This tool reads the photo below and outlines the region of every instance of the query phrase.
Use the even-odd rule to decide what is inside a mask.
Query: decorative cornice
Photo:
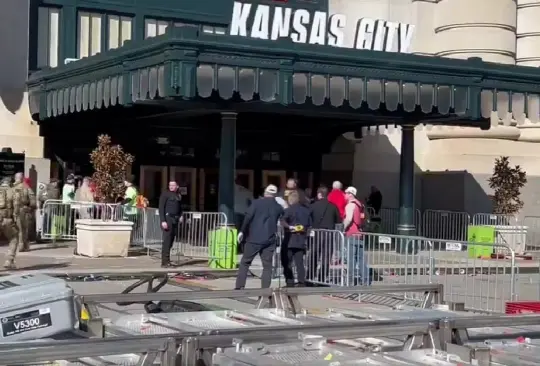
[[[492,28],[499,29],[516,33],[516,26],[500,23],[489,23],[477,22],[475,23],[458,23],[446,24],[435,28],[434,32],[437,34],[443,32],[450,30],[464,28]]]

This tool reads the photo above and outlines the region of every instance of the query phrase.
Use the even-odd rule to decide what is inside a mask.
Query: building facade
[[[10,52],[0,60],[0,116],[5,126],[0,135],[0,143],[26,155],[44,176],[48,166],[46,158],[54,158],[46,149],[46,139],[40,136],[40,129],[30,115],[25,84],[28,73],[44,67],[56,67],[70,61],[97,55],[120,47],[129,40],[138,41],[164,34],[168,27],[197,27],[205,34],[224,35],[230,32],[232,1],[224,1],[209,12],[195,1],[188,7],[175,5],[174,1],[163,0],[123,2],[101,0],[92,2],[92,7],[77,8],[76,2],[65,0],[19,1],[5,0],[0,15],[0,46]],[[447,209],[475,213],[489,210],[487,179],[490,175],[495,157],[510,155],[512,163],[521,165],[529,174],[529,183],[525,189],[525,213],[532,214],[540,203],[537,193],[540,157],[538,125],[539,107],[538,98],[516,94],[487,93],[482,98],[482,116],[491,119],[491,130],[462,127],[420,126],[415,129],[416,206],[421,209]],[[512,65],[535,66],[540,62],[540,26],[535,20],[540,10],[540,0],[477,0],[473,2],[461,0],[351,0],[307,1],[288,1],[304,8],[326,8],[329,15],[344,14],[414,26],[408,51],[414,54],[464,59],[478,57],[486,61]],[[398,207],[401,129],[393,126],[373,128],[364,128],[361,133],[347,133],[336,140],[331,150],[322,157],[322,175],[338,177],[357,186],[360,192],[367,194],[370,185],[377,185],[383,193],[385,206]],[[344,28],[342,46],[360,48],[356,23],[350,22]],[[382,51],[395,52],[395,47],[381,45]],[[524,114],[526,104],[529,114]]]

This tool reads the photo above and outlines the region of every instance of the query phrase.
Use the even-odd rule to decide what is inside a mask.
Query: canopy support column
[[[415,220],[414,197],[415,164],[414,147],[414,125],[403,125],[402,128],[401,142],[399,192],[399,211],[398,234],[403,235],[416,236]]]
[[[235,173],[236,151],[236,130],[237,114],[232,112],[225,112],[221,114],[221,141],[219,159],[220,157],[219,168],[219,182],[218,203],[219,211],[227,216],[227,224],[234,224],[234,209]]]

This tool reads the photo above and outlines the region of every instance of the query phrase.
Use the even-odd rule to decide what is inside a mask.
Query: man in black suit
[[[235,289],[241,289],[245,287],[249,268],[256,256],[259,255],[263,266],[263,270],[261,278],[261,287],[266,288],[270,287],[271,283],[273,257],[276,249],[278,226],[278,221],[283,214],[283,208],[276,202],[277,187],[274,185],[269,185],[265,190],[263,197],[254,201],[248,209],[244,220],[238,235],[238,243],[245,242],[243,249],[243,255],[240,263],[236,282]]]
[[[161,267],[167,267],[171,266],[170,259],[170,255],[173,244],[178,232],[178,226],[182,219],[181,195],[178,191],[178,184],[174,181],[169,181],[168,190],[162,193],[159,200],[159,215],[163,234],[161,262]]]

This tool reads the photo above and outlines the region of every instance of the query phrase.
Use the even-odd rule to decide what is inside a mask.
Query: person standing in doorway
[[[159,214],[163,235],[161,259],[161,266],[165,268],[172,266],[170,259],[171,253],[175,239],[178,233],[179,224],[182,222],[182,216],[183,214],[181,202],[182,198],[178,190],[178,184],[174,181],[170,181],[168,185],[168,190],[162,193],[159,200]]]
[[[17,226],[19,238],[19,251],[24,252],[29,251],[29,241],[30,217],[34,214],[37,207],[36,197],[32,189],[24,183],[24,174],[20,172],[15,174],[15,180],[13,187],[14,200],[19,207],[19,208],[15,213],[15,221]]]
[[[298,286],[303,287],[306,281],[304,259],[304,255],[306,251],[306,244],[307,236],[312,224],[310,210],[299,202],[299,196],[298,192],[293,192],[287,196],[289,206],[284,212],[283,218],[281,220],[281,224],[284,229],[285,233],[281,249],[281,260],[287,287],[292,287],[295,285],[294,276],[292,265],[294,263],[297,273]]]
[[[76,190],[75,195],[75,201],[80,203],[79,216],[82,219],[89,219],[93,217],[93,207],[92,203],[94,202],[94,196],[90,188],[90,181],[91,181],[90,177],[84,177],[81,186]]]
[[[298,187],[298,180],[294,178],[289,178],[286,183],[286,187],[285,188],[279,195],[285,202],[288,202],[288,196],[293,192],[297,192],[299,196],[300,204],[304,205],[309,206],[309,201],[306,197],[305,192]]]
[[[259,255],[263,266],[263,270],[261,278],[261,288],[269,288],[271,284],[272,268],[272,263],[277,244],[278,222],[283,214],[283,209],[275,200],[278,190],[275,185],[269,185],[265,190],[263,197],[254,201],[249,208],[238,236],[238,242],[243,243],[245,238],[244,252],[240,263],[235,286],[235,289],[243,289],[246,284],[248,272],[251,265],[256,256]]]
[[[345,209],[345,217],[343,223],[346,240],[343,258],[346,265],[348,281],[348,286],[365,285],[371,285],[371,278],[364,254],[364,244],[362,232],[362,228],[365,220],[365,206],[356,198],[357,190],[355,187],[348,187],[345,191],[347,202]]]
[[[60,191],[58,185],[58,180],[55,178],[51,178],[49,184],[45,185],[45,189],[40,190],[39,195],[39,204],[42,211],[42,228],[41,226],[42,235],[48,236],[54,234],[52,233],[53,223],[57,226],[58,221],[56,218],[58,214],[57,210],[55,210],[56,201],[60,200]],[[44,205],[48,201],[46,200],[51,200],[51,204]]]
[[[72,203],[74,202],[75,194],[75,178],[74,174],[69,174],[66,178],[65,183],[62,188],[62,206],[60,211],[60,215],[62,218],[61,225],[55,226],[55,236],[63,237],[64,235],[73,236],[75,228],[74,225],[76,218],[76,211],[72,210]]]
[[[328,195],[328,201],[333,204],[337,207],[339,212],[342,219],[344,219],[345,215],[345,208],[347,204],[346,194],[343,191],[343,184],[338,181],[334,181],[332,185],[332,191]]]
[[[123,214],[125,220],[133,222],[135,226],[137,214],[137,199],[138,193],[137,188],[133,185],[134,178],[131,176],[125,179],[124,184],[126,188],[125,193],[123,199],[121,203],[124,209]],[[132,229],[135,230],[135,227]]]
[[[308,260],[308,280],[324,283],[329,276],[330,262],[334,253],[338,251],[341,252],[341,243],[335,243],[337,238],[335,230],[336,225],[341,223],[342,221],[338,208],[328,200],[328,189],[325,187],[320,187],[317,191],[317,200],[311,207],[312,226],[314,230],[310,250],[310,254]],[[334,248],[334,245],[339,245],[339,248]],[[320,268],[317,274],[317,269],[320,263]]]
[[[382,205],[383,198],[382,194],[379,189],[375,186],[371,186],[371,190],[368,198],[366,203],[368,207],[372,208],[376,216],[379,216]]]

